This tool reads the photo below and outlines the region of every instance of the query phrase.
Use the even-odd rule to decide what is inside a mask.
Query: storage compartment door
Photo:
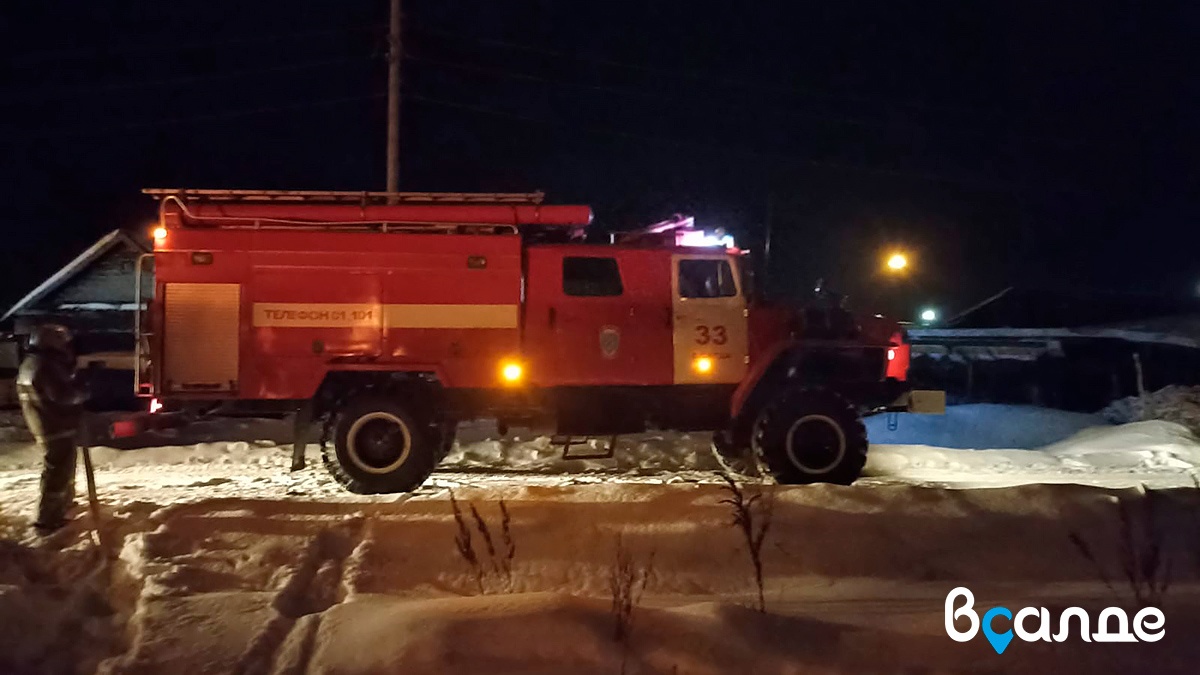
[[[164,389],[168,392],[233,392],[237,391],[239,344],[240,284],[224,283],[166,283],[164,288],[163,375]]]

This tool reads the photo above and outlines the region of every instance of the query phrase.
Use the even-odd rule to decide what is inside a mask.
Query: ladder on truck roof
[[[319,228],[341,230],[369,230],[386,232],[517,233],[522,226],[543,226],[574,230],[586,226],[593,219],[590,207],[583,205],[548,205],[543,203],[544,193],[490,193],[250,190],[166,189],[143,189],[159,202],[161,223],[168,228],[194,226],[243,229],[274,229]]]
[[[305,202],[374,205],[403,204],[522,204],[541,205],[544,199],[544,192],[515,193],[407,192],[363,191],[253,190],[245,190],[148,188],[141,191],[159,200],[169,196],[192,202],[238,202],[301,203]]]

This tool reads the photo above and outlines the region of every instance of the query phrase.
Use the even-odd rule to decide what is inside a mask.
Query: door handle
[[[552,305],[548,310],[548,323],[549,327],[554,328],[556,325],[557,313],[555,308]]]

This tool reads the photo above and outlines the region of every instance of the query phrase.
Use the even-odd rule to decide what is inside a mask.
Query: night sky
[[[850,295],[851,306],[911,316],[918,305],[963,308],[1010,284],[1192,295],[1200,281],[1196,107],[1200,98],[1196,3],[854,2],[456,1],[406,0],[401,187],[412,190],[546,190],[551,201],[591,203],[600,227],[629,228],[684,211],[705,227],[726,227],[744,243],[760,246],[768,217],[774,225],[769,289],[776,295],[799,295],[818,278]],[[0,10],[0,223],[5,235],[0,300],[8,304],[113,227],[147,227],[154,204],[138,192],[143,187],[383,189],[387,0],[105,1],[6,0]],[[913,252],[913,274],[902,282],[881,277],[881,256],[894,245]]]

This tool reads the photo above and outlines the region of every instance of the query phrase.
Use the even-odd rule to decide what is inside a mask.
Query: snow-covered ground
[[[1154,523],[1170,551],[1172,582],[1166,596],[1167,638],[1155,644],[1017,644],[999,657],[981,640],[955,644],[943,632],[944,596],[957,585],[969,586],[980,606],[1046,606],[1056,615],[1068,606],[1137,608],[1132,588],[1121,579],[1121,502],[1138,514],[1148,501],[1142,491],[1036,485],[988,490],[947,490],[910,486],[761,488],[775,500],[763,554],[765,614],[757,612],[752,567],[720,486],[706,483],[663,485],[611,482],[566,487],[512,483],[454,490],[479,566],[473,568],[455,546],[461,530],[446,494],[352,500],[210,498],[172,506],[130,502],[106,513],[121,554],[108,577],[87,578],[89,551],[82,519],[55,544],[37,547],[13,540],[0,566],[0,658],[14,658],[5,672],[52,672],[61,658],[109,673],[586,673],[1027,672],[1193,672],[1200,650],[1189,629],[1200,623],[1199,552],[1193,546],[1200,494],[1192,490],[1155,495]],[[634,610],[628,640],[615,640],[610,596],[619,545],[627,551],[636,575],[645,569],[648,583]],[[489,555],[472,508],[486,525],[497,555]],[[1071,536],[1087,543],[1099,563],[1083,555]]]
[[[947,416],[899,415],[896,431],[888,431],[886,415],[867,419],[871,447],[862,485],[899,484],[970,488],[1042,483],[1073,483],[1110,487],[1187,487],[1200,470],[1200,441],[1184,427],[1170,422],[1151,421],[1115,426],[1095,416],[1015,406],[975,405],[952,408]],[[290,425],[282,420],[221,420],[200,424],[186,431],[161,434],[152,441],[163,445],[128,450],[100,447],[91,449],[102,491],[114,504],[147,501],[164,504],[220,497],[268,499],[297,498],[355,501],[364,499],[347,493],[322,468],[316,446],[308,447],[309,468],[290,474]],[[481,423],[460,429],[459,441],[422,492],[431,494],[451,488],[524,484],[558,486],[614,483],[718,483],[720,466],[710,451],[710,435],[654,433],[622,438],[614,460],[564,460],[548,438],[524,436],[516,429],[508,439],[496,440],[493,426]],[[30,510],[36,496],[40,455],[29,441],[0,444],[0,488],[9,507]],[[972,449],[963,448],[974,433],[981,442]],[[1046,445],[1023,450],[1035,441]]]
[[[889,415],[868,418],[868,435],[872,442],[865,474],[873,480],[954,487],[993,487],[1034,483],[1073,483],[1113,487],[1144,485],[1161,488],[1193,486],[1200,471],[1200,442],[1190,429],[1174,422],[1152,420],[1114,426],[1100,416],[1021,406],[976,404],[950,407],[945,416],[911,415],[903,414],[893,417],[895,429],[889,429]]]
[[[358,496],[345,493],[328,477],[311,447],[309,469],[290,474],[286,423],[267,421],[222,422],[155,440],[165,445],[136,450],[93,448],[108,535],[120,557],[107,571],[97,567],[84,513],[53,541],[37,544],[26,532],[37,490],[37,449],[16,441],[0,449],[0,672],[210,673],[521,673],[1094,672],[1194,672],[1200,649],[1189,629],[1200,623],[1200,491],[1190,487],[1200,460],[1200,442],[1184,427],[1159,420],[1119,426],[1043,411],[1001,407],[959,410],[944,418],[900,419],[896,434],[925,432],[871,447],[867,476],[852,487],[745,485],[746,492],[770,495],[774,508],[762,551],[766,613],[760,614],[747,545],[736,528],[707,435],[650,434],[623,439],[618,460],[562,461],[544,438],[491,439],[487,425],[466,428],[446,464],[414,495]],[[1136,608],[1139,601],[1122,571],[1132,552],[1152,577],[1171,580],[1163,601],[1168,637],[1155,644],[1017,643],[998,657],[981,637],[963,645],[947,638],[942,605],[952,587],[968,585],[980,606],[1046,606],[1055,616],[1068,606]],[[620,546],[634,571],[648,573],[625,640],[617,638],[611,595]],[[962,434],[964,427],[1001,446],[1020,438],[1037,440],[1034,449],[932,447]],[[1010,431],[1017,424],[1042,424],[1041,435]],[[885,417],[870,421],[873,441],[887,430]],[[469,536],[474,554],[465,558],[455,542]]]
[[[871,442],[875,444],[902,445],[919,445],[963,449],[1035,449],[1061,440],[1084,429],[1100,426],[1108,426],[1112,423],[1102,416],[1021,405],[983,404],[948,406],[945,415],[908,414],[876,415],[865,420]]]

